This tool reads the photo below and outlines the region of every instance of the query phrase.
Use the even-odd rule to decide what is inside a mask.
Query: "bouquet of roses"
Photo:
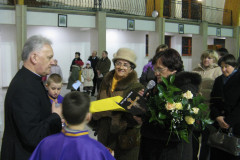
[[[213,120],[210,120],[208,110],[208,106],[204,102],[204,98],[200,95],[194,96],[189,90],[184,93],[180,89],[173,85],[175,79],[175,75],[170,75],[169,80],[163,77],[162,78],[164,85],[158,84],[157,87],[158,91],[159,91],[157,95],[155,95],[149,99],[148,105],[151,115],[149,122],[156,122],[165,127],[169,127],[170,134],[169,137],[170,140],[171,134],[175,134],[180,139],[182,139],[188,142],[188,138],[189,130],[192,126],[198,129],[204,130],[207,124],[211,124]]]

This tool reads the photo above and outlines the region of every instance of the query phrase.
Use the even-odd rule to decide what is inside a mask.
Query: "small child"
[[[63,115],[68,125],[64,127],[61,133],[54,134],[43,139],[38,145],[31,156],[29,160],[44,160],[48,159],[77,160],[113,160],[115,159],[111,154],[108,149],[99,142],[89,137],[88,131],[84,129],[86,125],[91,119],[91,114],[89,111],[90,103],[90,99],[87,95],[77,91],[74,91],[69,93],[64,97],[62,105],[62,111]]]
[[[63,98],[60,94],[62,87],[62,77],[58,74],[54,73],[49,76],[47,80],[46,87],[48,90],[48,95],[50,99],[51,103],[53,103],[53,100],[56,104],[56,106],[57,106],[62,103],[63,99]]]
[[[90,91],[91,92],[93,88],[93,84],[94,72],[91,66],[91,62],[89,61],[86,62],[86,67],[84,68],[83,69],[82,75],[84,79],[83,87],[83,91],[84,89],[88,95],[90,95]]]

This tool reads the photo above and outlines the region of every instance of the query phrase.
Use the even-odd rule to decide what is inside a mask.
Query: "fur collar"
[[[193,94],[197,94],[199,91],[199,87],[201,83],[202,79],[200,75],[197,73],[189,72],[181,71],[183,72],[179,72],[176,74],[174,84],[185,92],[185,91],[190,90]]]
[[[124,78],[118,82],[115,90],[118,91],[127,89],[131,83],[136,83],[138,82],[137,75],[136,71],[133,70],[126,78]],[[108,90],[111,86],[113,78],[115,71],[116,70],[111,70],[113,71],[108,72],[104,79],[103,80],[102,85],[102,89],[106,89]]]

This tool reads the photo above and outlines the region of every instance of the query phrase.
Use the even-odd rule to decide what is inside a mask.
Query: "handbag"
[[[220,150],[222,150],[231,154],[235,156],[240,156],[240,138],[234,136],[232,132],[232,128],[230,128],[228,132],[229,133],[223,133],[220,129],[211,133],[210,134],[208,140],[208,145],[214,148],[216,148]]]

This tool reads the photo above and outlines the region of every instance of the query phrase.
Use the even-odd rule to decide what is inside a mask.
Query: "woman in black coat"
[[[215,121],[214,126],[218,128],[220,127],[224,133],[230,128],[234,129],[233,130],[233,134],[240,137],[240,73],[237,67],[237,63],[234,56],[229,54],[221,58],[219,62],[223,73],[222,75],[216,78],[211,94],[210,107],[211,111],[210,116]],[[213,160],[239,160],[240,157],[234,156],[228,153],[221,150],[215,148],[211,148],[210,159]]]
[[[169,140],[170,132],[168,127],[163,127],[162,125],[154,123],[153,122],[149,123],[150,116],[146,115],[146,117],[142,118],[143,122],[141,129],[141,140],[139,156],[139,160],[192,160],[192,142],[191,144],[192,135],[193,134],[189,133],[189,143],[185,142],[184,140],[180,140],[177,136],[172,135]],[[174,84],[184,92],[190,90],[194,94],[198,93],[199,86],[201,82],[201,77],[198,73],[183,72],[183,63],[179,54],[176,50],[172,49],[168,49],[159,53],[155,58],[156,62],[154,66],[155,75],[157,78],[157,83],[161,83],[161,77],[168,77],[174,74],[175,78]],[[153,94],[158,94],[154,91],[157,89],[153,89]]]

